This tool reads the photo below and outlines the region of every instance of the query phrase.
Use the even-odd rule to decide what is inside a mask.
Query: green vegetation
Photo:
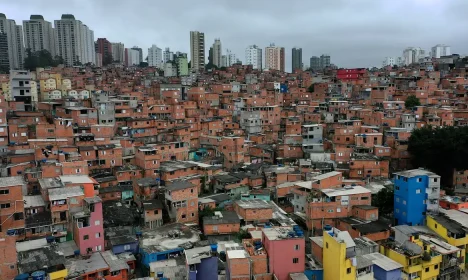
[[[113,61],[112,54],[108,52],[104,54],[102,64],[104,65],[102,66],[106,66],[113,63]]]
[[[382,216],[388,216],[393,213],[394,201],[394,191],[387,188],[385,188],[381,190],[376,194],[372,196],[372,206],[374,206],[379,208],[379,215]]]
[[[414,95],[409,95],[405,102],[405,107],[408,109],[412,108],[416,106],[420,106],[421,104],[419,99]]]
[[[310,92],[314,92],[314,84],[312,84],[308,87],[307,91]]]
[[[55,67],[59,65],[64,63],[63,59],[59,56],[52,57],[52,56],[49,51],[45,50],[38,51],[36,52],[32,52],[29,48],[26,52],[26,57],[24,61],[24,68],[28,70],[33,71],[37,69],[35,68]]]
[[[452,187],[453,170],[464,170],[468,169],[468,139],[468,127],[439,127],[435,128],[428,126],[413,131],[408,143],[408,151],[412,156],[412,162],[414,167],[424,167],[441,176],[441,185],[447,187]]]

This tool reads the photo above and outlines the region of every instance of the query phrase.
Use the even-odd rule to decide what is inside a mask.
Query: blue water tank
[[[32,278],[32,280],[45,280],[46,273],[43,271],[36,271],[31,274]]]
[[[27,280],[29,278],[29,274],[25,273],[26,274],[21,274],[15,277],[14,279],[17,280]]]
[[[328,231],[332,230],[332,226],[327,224],[327,225],[324,226],[324,230],[327,231]]]
[[[294,237],[295,236],[295,232],[294,231],[290,231],[289,233],[288,231],[288,236],[290,237]]]
[[[47,243],[53,243],[55,241],[55,237],[53,236],[47,236],[46,239]]]
[[[303,237],[304,235],[302,231],[296,231],[296,235],[299,237]]]
[[[210,247],[211,247],[211,251],[213,252],[217,252],[218,246],[217,244],[211,244]]]
[[[79,256],[80,254],[80,250],[75,250],[74,253],[75,256]]]

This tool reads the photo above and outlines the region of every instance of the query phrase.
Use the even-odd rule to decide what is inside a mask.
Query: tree
[[[312,84],[308,87],[307,91],[310,92],[314,92],[314,84]]]
[[[421,104],[419,99],[414,95],[409,95],[411,96],[408,96],[405,102],[405,106],[407,109],[412,108],[416,106],[420,106]]]
[[[50,52],[46,50],[41,50],[36,52],[32,52],[29,48],[26,51],[26,57],[24,61],[24,68],[33,71],[37,68],[55,67],[59,65],[59,64],[63,64],[63,59],[59,56],[55,56],[55,58],[53,58]]]
[[[102,61],[103,66],[108,66],[106,65],[112,64],[113,61],[112,54],[108,52],[106,52],[103,57],[103,63]]]
[[[381,190],[376,194],[372,196],[372,206],[378,207],[379,209],[379,215],[386,216],[392,214],[394,205],[394,191],[387,188],[385,188]]]
[[[0,74],[8,74],[9,72],[9,67],[7,66],[0,66]]]
[[[145,68],[143,67],[148,67],[149,63],[148,65],[148,62],[140,62],[139,67]]]
[[[413,130],[408,143],[408,151],[412,157],[412,164],[416,167],[424,167],[441,176],[441,184],[446,187],[451,187],[454,170],[468,170],[468,162],[466,159],[468,156],[468,127],[454,127],[450,126],[436,127],[428,126]]]

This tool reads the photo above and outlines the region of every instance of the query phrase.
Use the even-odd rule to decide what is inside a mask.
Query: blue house
[[[394,214],[395,224],[400,225],[425,225],[425,220],[426,212],[436,211],[439,207],[440,189],[440,176],[436,174],[423,169],[416,169],[395,173],[394,176]]]
[[[373,262],[374,266],[373,264],[374,279],[381,280],[388,280],[401,279],[401,274],[403,266],[399,263],[379,253],[372,253],[361,256]]]
[[[212,245],[210,246],[196,247],[196,248],[185,250],[186,261],[189,267],[189,276],[188,280],[218,280],[218,266],[217,245]]]
[[[127,226],[122,227],[111,227],[106,229],[105,236],[105,244],[106,250],[112,250],[115,255],[120,254],[126,252],[133,253],[131,254],[136,254],[140,251],[138,250],[139,242],[134,231],[133,227]]]

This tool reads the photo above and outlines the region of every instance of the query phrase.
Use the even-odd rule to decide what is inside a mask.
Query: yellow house
[[[460,279],[460,274],[464,267],[464,263],[461,257],[461,249],[455,246],[449,244],[437,238],[432,237],[424,235],[421,235],[420,238],[423,244],[424,251],[429,251],[435,252],[440,255],[441,259],[441,263],[434,263],[422,269],[427,269],[429,274],[438,270],[439,279]]]
[[[356,259],[355,244],[353,240],[347,231],[340,231],[334,228],[333,231],[327,232],[325,230],[323,237],[323,262],[324,280],[352,280],[356,279],[356,267],[357,263]]]
[[[449,244],[458,247],[461,251],[461,255],[462,261],[465,265],[461,267],[464,272],[467,260],[466,254],[468,243],[468,237],[465,231],[460,223],[444,214],[440,214],[438,215],[427,215],[426,220],[426,224],[430,229],[434,231],[443,239]],[[449,216],[451,211],[455,211],[460,213],[454,213],[454,215],[467,215],[463,213],[456,210],[448,210],[450,211],[446,211]]]

